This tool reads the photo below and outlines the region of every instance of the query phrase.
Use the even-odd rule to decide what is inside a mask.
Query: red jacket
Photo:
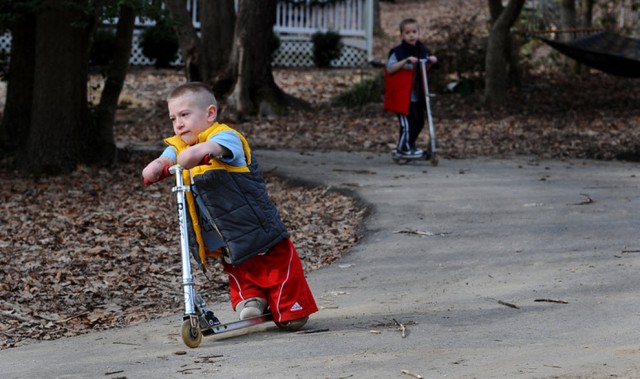
[[[385,78],[384,110],[395,113],[399,113],[404,115],[408,115],[413,81],[414,70],[401,69],[390,75],[386,69],[384,73]]]

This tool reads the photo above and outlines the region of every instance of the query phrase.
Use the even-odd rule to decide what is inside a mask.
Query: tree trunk
[[[509,61],[511,44],[510,29],[513,25],[518,17],[526,0],[509,0],[507,7],[502,7],[501,0],[489,0],[489,7],[493,22],[491,28],[488,42],[486,58],[485,89],[485,103],[490,106],[496,106],[504,103],[507,97],[507,93],[509,85],[508,63]]]
[[[576,0],[562,0],[561,5],[561,27],[564,33],[560,33],[560,40],[564,42],[570,42],[576,38],[575,28],[577,27],[577,21]],[[581,66],[578,62],[571,58],[563,56],[563,61],[564,61],[568,71],[575,74],[580,74],[582,70]]]
[[[592,26],[593,18],[593,9],[595,1],[596,0],[582,0],[582,13],[581,26],[585,28],[589,28]]]
[[[568,42],[572,40],[574,35],[572,31],[576,26],[576,22],[577,18],[576,13],[576,4],[575,0],[562,0],[561,5],[561,29],[566,32],[560,34],[560,40],[564,42]]]
[[[237,67],[237,75],[233,91],[227,100],[231,112],[239,119],[246,115],[253,115],[259,112],[263,114],[282,113],[288,105],[304,106],[304,102],[286,94],[276,85],[271,68],[271,46],[270,42],[275,21],[277,0],[239,0],[239,7],[235,29],[234,50],[230,64],[232,73]]]
[[[214,1],[200,0],[201,39],[203,46],[206,46],[204,53],[207,59],[207,69],[215,77],[226,69],[233,46],[233,38],[236,19],[235,4],[234,0],[220,0]]]
[[[12,150],[21,149],[26,143],[29,133],[29,129],[31,122],[31,106],[33,94],[33,89],[35,53],[35,15],[31,13],[17,14],[12,30],[12,45],[10,54],[9,71],[4,115],[0,127],[0,145],[3,149]]]
[[[233,72],[229,68],[229,62],[233,51],[234,33],[236,22],[236,17],[235,4],[234,0],[201,1],[200,13],[201,27],[201,38],[203,46],[206,46],[203,52],[206,64],[207,82],[218,96],[222,98],[226,97],[232,89],[235,79]]]
[[[165,5],[169,12],[175,24],[174,27],[177,35],[183,60],[185,65],[185,73],[188,81],[207,81],[206,72],[206,67],[203,61],[202,51],[203,47],[201,41],[193,27],[191,16],[187,10],[185,0],[164,0]]]
[[[593,9],[595,0],[581,0],[581,4],[582,12],[579,22],[576,17],[576,25],[585,28],[591,28],[593,24]],[[582,64],[576,64],[575,71],[578,75],[583,76],[588,75],[590,68]]]
[[[489,0],[488,5],[489,6],[490,20],[492,25],[495,23],[502,13],[504,9],[504,6],[502,5],[502,1],[495,1]]]
[[[92,150],[93,156],[89,157],[91,161],[108,164],[114,162],[116,149],[113,132],[118,101],[125,81],[131,54],[133,33],[135,25],[136,11],[130,6],[121,4],[117,24],[115,49],[112,62],[109,68],[100,100],[94,115],[94,123],[96,130],[93,135],[95,144]]]
[[[60,0],[45,0],[45,11],[36,17],[36,52],[34,72],[33,101],[31,111],[31,124],[28,142],[26,147],[17,164],[23,173],[36,175],[49,174],[59,174],[74,170],[85,152],[88,138],[88,122],[87,94],[89,35],[87,31],[83,10],[86,4],[82,2],[71,3]]]
[[[374,9],[373,12],[373,36],[381,38],[386,36],[384,31],[381,25],[381,17],[380,4],[380,0],[373,0]]]
[[[630,37],[636,39],[640,37],[640,0],[631,0],[631,10],[632,14],[631,19],[631,32]]]
[[[200,38],[193,27],[191,16],[186,8],[184,0],[164,0],[174,22],[185,66],[185,70],[188,81],[200,81],[208,84],[220,98],[229,93],[234,81],[231,74],[227,69],[233,46],[233,38],[236,14],[234,0],[225,0],[207,1],[199,0],[198,5],[201,28]]]
[[[508,33],[506,37],[505,46],[505,53],[507,77],[507,88],[510,86],[521,86],[522,74],[520,63],[520,51],[521,41],[514,36]],[[501,1],[489,1],[490,19],[491,25],[494,25],[504,10],[505,9]]]

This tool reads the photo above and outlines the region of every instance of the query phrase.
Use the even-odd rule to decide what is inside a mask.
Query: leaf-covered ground
[[[145,188],[139,174],[146,161],[144,157],[136,156],[112,169],[81,168],[68,176],[34,180],[16,176],[3,160],[0,169],[0,349],[125,325],[181,312],[179,249],[175,208],[169,182]],[[523,89],[513,92],[503,108],[490,111],[481,106],[481,88],[467,97],[437,89],[431,103],[441,157],[449,159],[522,155],[546,158],[640,159],[640,81],[592,73],[584,78],[551,71],[525,76]],[[233,126],[245,133],[254,148],[332,151],[330,150],[389,152],[395,144],[397,129],[395,117],[383,111],[380,101],[351,110],[327,105],[330,99],[354,84],[381,74],[378,68],[332,69],[274,70],[275,79],[284,90],[313,104],[314,112],[296,112],[283,117],[262,116]],[[334,261],[358,240],[357,228],[365,212],[355,200],[324,188],[293,187],[268,175],[269,190],[290,229],[308,271]],[[127,78],[115,133],[119,141],[157,145],[171,130],[163,99],[169,89],[185,80],[178,70],[133,69]],[[404,14],[417,15],[424,24],[472,14],[486,5],[484,1],[429,1],[429,7],[415,8],[423,2],[396,0],[396,4],[383,3],[383,26],[389,37],[376,39],[376,58],[382,61],[388,48],[397,42],[395,27]],[[209,280],[196,274],[197,284],[208,288],[208,299],[226,301],[226,283],[219,267],[214,266]],[[95,77],[92,96],[98,96],[100,78]],[[439,31],[427,30],[429,37]]]
[[[149,188],[142,185],[139,172],[144,162],[138,161],[121,165],[111,170],[82,168],[65,177],[30,180],[14,176],[7,170],[0,170],[2,185],[0,192],[0,222],[3,226],[0,233],[0,339],[2,348],[22,345],[34,340],[46,340],[98,330],[129,325],[182,311],[180,251],[174,197],[170,190],[170,181]],[[303,188],[289,186],[276,178],[269,177],[268,188],[291,232],[307,272],[332,262],[357,241],[357,227],[365,211],[352,199],[324,188]],[[212,262],[208,280],[197,270],[196,279],[209,300],[226,301],[226,279],[219,266]]]
[[[471,158],[481,156],[504,157],[516,155],[530,155],[547,158],[640,159],[640,79],[621,78],[595,72],[582,76],[550,71],[524,77],[523,87],[510,93],[508,102],[502,108],[490,110],[482,106],[482,93],[480,89],[467,96],[440,90],[434,92],[431,101],[432,114],[436,130],[439,154],[446,158]],[[288,92],[310,102],[314,109],[309,112],[295,112],[283,117],[259,117],[233,126],[246,134],[255,148],[315,150],[335,150],[388,152],[395,146],[398,126],[395,116],[383,111],[381,94],[379,101],[353,109],[328,105],[330,99],[354,84],[380,75],[380,69],[362,68],[358,69],[333,69],[275,70],[276,81]],[[158,135],[166,135],[170,130],[164,105],[161,101],[149,110],[143,123],[137,122],[138,112],[134,109],[125,109],[118,130],[134,142],[158,144]],[[141,93],[149,83],[158,82],[173,84],[176,73],[164,71],[144,72],[139,82],[131,82],[131,88]],[[419,143],[426,145],[428,138],[425,130]]]

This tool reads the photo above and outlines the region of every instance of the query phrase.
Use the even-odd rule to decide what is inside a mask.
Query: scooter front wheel
[[[202,338],[202,333],[199,327],[192,327],[190,319],[186,319],[183,323],[181,331],[182,341],[183,339],[184,344],[190,348],[196,348],[200,345]]]

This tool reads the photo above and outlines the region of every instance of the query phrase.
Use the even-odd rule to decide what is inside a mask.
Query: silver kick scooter
[[[197,292],[195,288],[192,274],[189,247],[189,238],[187,218],[188,207],[185,193],[191,190],[190,186],[184,185],[183,174],[184,169],[178,164],[165,169],[163,178],[175,174],[176,185],[172,188],[172,192],[176,193],[180,231],[181,258],[182,264],[182,282],[184,301],[184,313],[181,334],[184,344],[191,348],[199,347],[203,335],[207,336],[237,330],[272,320],[272,314],[268,313],[248,319],[222,324],[212,311],[208,310],[205,301]]]
[[[402,156],[392,153],[392,158],[395,163],[400,164],[406,164],[414,160],[422,159],[429,160],[433,166],[437,166],[439,162],[436,152],[435,135],[435,130],[431,113],[429,88],[428,84],[426,64],[429,62],[429,59],[421,59],[419,60],[422,79],[422,84],[424,89],[427,113],[429,132],[429,147],[426,152],[419,156],[409,157]]]

